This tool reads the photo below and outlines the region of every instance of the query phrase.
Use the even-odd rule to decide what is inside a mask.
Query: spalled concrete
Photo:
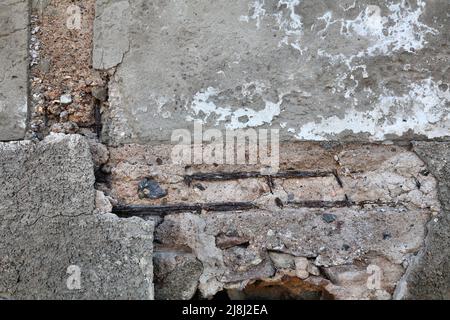
[[[105,115],[104,140],[111,144],[136,142],[152,143],[169,141],[173,129],[190,128],[193,121],[200,121],[207,127],[234,129],[265,126],[280,129],[282,139],[319,140],[343,139],[362,140],[381,140],[415,136],[433,138],[449,136],[449,108],[450,94],[448,73],[449,1],[387,1],[281,0],[212,1],[198,0],[188,3],[176,1],[117,1],[97,1],[97,18],[95,24],[94,67],[101,69],[117,68],[109,85],[109,108]]]
[[[424,227],[429,220],[429,213],[425,210],[407,210],[403,208],[391,208],[385,206],[372,209],[362,208],[329,209],[325,211],[336,216],[336,221],[332,223],[325,222],[322,217],[324,211],[319,209],[292,209],[261,211],[211,213],[196,217],[190,214],[169,215],[158,228],[156,236],[159,241],[168,246],[186,246],[191,248],[203,264],[204,270],[199,280],[199,289],[204,296],[211,297],[222,289],[243,289],[247,284],[258,280],[273,279],[282,274],[286,274],[315,283],[321,283],[326,290],[337,299],[364,299],[391,298],[410,258],[421,249],[425,238]],[[295,264],[286,268],[275,268],[269,256],[269,252],[282,252],[291,256],[294,262],[297,257],[310,261],[311,267],[305,266],[303,271],[296,268]],[[379,288],[371,288],[367,286],[369,265],[375,265],[382,272]],[[222,242],[227,239],[236,243],[224,247],[219,245],[219,238]],[[173,283],[166,283],[165,291],[176,285]],[[318,271],[318,267],[322,268],[324,274]],[[406,224],[411,228],[405,229]]]
[[[158,225],[155,236],[158,247],[158,266],[155,270],[158,282],[156,295],[162,298],[190,298],[196,285],[203,297],[212,297],[221,290],[228,290],[234,296],[239,292],[249,297],[257,296],[256,292],[248,293],[256,280],[271,283],[283,282],[283,275],[302,279],[302,284],[292,281],[284,284],[323,290],[336,299],[390,299],[414,257],[424,248],[427,224],[434,219],[442,219],[436,180],[422,160],[408,148],[398,146],[349,144],[326,146],[316,143],[282,144],[280,155],[280,172],[329,172],[327,176],[292,176],[273,178],[270,184],[263,178],[248,178],[221,180],[215,178],[226,173],[257,170],[257,167],[199,165],[185,168],[170,163],[170,147],[129,145],[110,149],[109,165],[112,169],[108,180],[111,190],[104,186],[106,192],[122,204],[149,206],[241,201],[253,203],[256,207],[250,210],[208,211],[175,213],[168,209]],[[138,184],[145,178],[158,181],[167,194],[160,199],[139,198]],[[379,286],[374,288],[368,285],[371,272],[380,272]],[[188,180],[198,172],[214,174],[212,180]],[[196,274],[200,268],[193,268],[195,259],[202,263],[201,275]],[[179,282],[181,275],[188,280]],[[293,290],[300,296],[305,292]],[[186,275],[189,269],[196,271]]]
[[[348,199],[357,203],[367,201],[389,203],[399,202],[412,204],[418,207],[432,207],[435,211],[439,205],[436,200],[435,181],[431,176],[425,176],[420,172],[426,168],[421,160],[412,152],[403,147],[393,146],[350,144],[328,148],[315,143],[291,143],[280,145],[280,173],[301,172],[313,173],[321,172],[325,175],[300,178],[293,176],[273,178],[273,186],[269,187],[266,176],[223,180],[217,179],[195,180],[195,173],[223,175],[227,173],[260,171],[261,165],[194,165],[186,167],[171,163],[171,146],[151,146],[129,145],[110,149],[111,156],[108,165],[112,168],[109,178],[110,194],[122,204],[149,205],[224,202],[253,202],[263,205],[275,206],[274,198],[278,197],[284,202],[319,201],[344,201],[347,194]],[[141,198],[138,189],[140,182],[147,178],[157,182],[167,194],[159,199]],[[335,176],[335,172],[339,177],[340,183]],[[420,190],[416,184],[420,182]],[[190,183],[185,182],[191,179]]]
[[[191,300],[197,292],[198,282],[203,270],[202,264],[193,254],[184,252],[155,252],[154,256],[155,284],[155,298],[158,300]]]
[[[421,158],[427,163],[430,173],[436,177],[439,182],[438,187],[439,196],[442,206],[442,214],[437,218],[432,220],[428,226],[428,233],[425,247],[420,253],[414,261],[397,290],[396,298],[401,299],[450,299],[450,144],[439,142],[414,142],[414,149]]]
[[[0,144],[0,235],[0,296],[5,298],[20,299],[153,299],[153,266],[152,261],[153,223],[136,218],[128,220],[122,220],[111,214],[96,214],[93,164],[88,143],[80,136],[52,135],[36,145],[30,141]]]
[[[27,0],[3,0],[0,4],[0,141],[18,140],[23,138],[25,134],[28,109],[28,37],[29,9]]]

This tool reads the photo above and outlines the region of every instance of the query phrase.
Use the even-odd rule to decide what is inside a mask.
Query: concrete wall
[[[266,298],[319,299],[449,299],[449,109],[449,0],[380,1],[376,0],[235,0],[231,1],[119,0],[57,0],[15,1],[3,0],[0,5],[0,130],[0,141],[24,139],[30,100],[30,140],[0,144],[0,298],[127,299],[171,299],[210,298],[222,291],[235,299]],[[173,164],[170,138],[174,129],[193,129],[193,123],[216,129],[272,128],[281,130],[280,171],[271,176],[261,174],[264,164]],[[68,5],[80,5],[81,30],[61,30]],[[81,288],[74,288],[73,276],[74,266],[81,269]],[[85,135],[48,135],[50,131],[77,133]],[[62,93],[70,94],[70,102],[59,101]],[[30,4],[32,5],[32,30],[28,30]],[[32,80],[27,79],[31,61]]]
[[[0,4],[0,141],[13,140],[17,140],[22,139],[25,135],[26,124],[28,109],[28,42],[29,34],[28,30],[29,18],[29,9],[27,0],[16,1],[12,0],[3,0]]]
[[[280,128],[283,139],[314,140],[364,140],[379,141],[403,137],[444,138],[449,136],[449,91],[448,1],[351,1],[303,0],[189,1],[97,1],[97,18],[95,22],[94,67],[100,69],[117,68],[110,82],[110,108],[105,123],[104,140],[111,144],[135,142],[146,143],[168,141],[172,130],[191,127],[193,121],[200,121],[206,126],[232,129],[254,127]]]

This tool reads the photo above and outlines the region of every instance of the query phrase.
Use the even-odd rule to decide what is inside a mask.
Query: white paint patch
[[[279,0],[277,4],[277,10],[279,11],[268,16],[265,7],[265,0],[255,0],[249,7],[249,11],[253,14],[249,15],[243,15],[238,19],[242,22],[249,22],[252,20],[256,21],[256,26],[258,30],[261,26],[261,22],[266,16],[275,19],[280,30],[284,32],[285,36],[279,43],[279,47],[286,45],[290,46],[302,54],[308,49],[302,47],[300,43],[300,39],[303,34],[303,26],[302,17],[296,13],[296,7],[301,4],[302,0]]]
[[[302,0],[279,0],[277,7],[279,11],[273,15],[276,20],[280,30],[284,31],[285,37],[279,42],[278,47],[282,47],[283,45],[287,45],[296,50],[302,55],[309,49],[301,45],[301,38],[303,34],[303,26],[302,17],[296,13],[296,7],[301,4]],[[287,14],[283,12],[283,11],[287,11]]]
[[[278,5],[278,9],[281,9],[282,6],[286,6],[289,13],[289,19],[283,19],[282,15],[277,15],[279,25],[282,30],[284,30],[287,35],[294,35],[301,36],[303,29],[303,25],[302,20],[300,15],[295,12],[296,7],[300,4],[302,0],[279,0]]]
[[[344,12],[348,11],[352,9],[356,8],[356,1],[354,1],[352,5],[351,5],[346,8],[341,5],[340,6]]]
[[[219,125],[222,121],[226,123],[225,127],[230,130],[247,128],[250,127],[257,127],[266,124],[271,124],[274,118],[280,115],[281,109],[281,105],[283,100],[281,96],[279,101],[275,103],[267,100],[263,100],[265,104],[263,109],[259,110],[255,110],[247,107],[241,108],[233,108],[232,106],[218,107],[212,98],[219,96],[220,92],[217,88],[210,87],[205,90],[197,93],[194,96],[190,107],[193,115],[186,118],[187,121],[201,121],[204,125],[212,115],[216,117],[215,125]],[[248,90],[250,85],[256,85],[255,93],[262,94],[262,84],[256,82],[249,84],[243,86],[242,95],[245,97],[251,94]]]
[[[316,18],[325,22],[325,27],[317,33],[320,37],[327,31],[329,27],[337,23],[340,23],[340,34],[348,38],[357,36],[368,38],[372,43],[368,48],[363,51],[355,52],[354,54],[346,56],[342,54],[335,55],[326,54],[333,57],[333,60],[339,60],[348,63],[355,58],[361,58],[366,56],[385,55],[390,55],[398,51],[415,52],[423,48],[426,43],[426,37],[428,34],[437,35],[439,31],[424,24],[420,20],[426,5],[423,0],[417,0],[417,8],[414,10],[406,5],[404,1],[397,3],[391,3],[386,6],[391,13],[386,16],[381,16],[381,7],[374,5],[368,5],[354,20],[332,19],[333,12],[327,12],[321,17]]]
[[[438,31],[422,23],[420,19],[424,11],[426,5],[423,0],[417,0],[417,7],[414,9],[410,7],[403,1],[387,4],[389,15],[383,16],[381,8],[375,5],[368,5],[365,9],[360,12],[356,18],[352,20],[338,19],[333,19],[333,13],[329,11],[317,19],[325,24],[324,28],[316,33],[324,39],[329,28],[335,24],[340,24],[340,34],[346,38],[354,39],[357,37],[363,37],[369,40],[369,46],[363,50],[358,49],[352,54],[345,54],[341,53],[335,54],[329,53],[322,49],[317,50],[318,56],[327,58],[334,65],[343,64],[348,68],[348,72],[337,75],[335,92],[339,93],[344,91],[344,97],[351,100],[353,106],[358,105],[358,101],[355,97],[355,91],[359,84],[355,77],[355,72],[359,69],[363,78],[368,78],[369,76],[366,65],[355,62],[365,57],[370,57],[380,55],[390,55],[396,52],[404,51],[409,52],[415,52],[423,48],[426,43],[426,37],[428,34],[437,35]]]
[[[243,22],[248,22],[251,20],[255,20],[257,29],[259,29],[261,24],[261,22],[264,17],[266,13],[266,12],[265,8],[264,10],[265,0],[255,0],[253,4],[250,5],[249,10],[254,12],[251,16],[245,15],[240,16],[240,21]]]
[[[428,79],[416,84],[412,85],[408,94],[401,96],[394,96],[388,92],[380,96],[377,104],[373,110],[364,112],[355,110],[349,110],[343,118],[335,116],[327,118],[322,117],[321,123],[311,122],[306,124],[301,127],[296,137],[303,140],[326,140],[331,136],[335,136],[348,130],[354,133],[368,133],[375,140],[383,140],[389,134],[400,136],[411,130],[416,134],[421,134],[425,135],[429,138],[437,138],[449,135],[450,128],[449,109],[447,105],[450,101],[450,90],[448,87],[446,91],[441,91],[436,83],[432,79]]]
[[[417,8],[414,10],[406,5],[405,1],[397,3],[393,3],[386,5],[390,12],[388,16],[382,17],[380,7],[373,5],[368,6],[353,20],[342,21],[341,33],[347,36],[353,36],[355,35],[367,37],[374,39],[374,43],[363,53],[368,56],[381,55],[388,55],[399,51],[414,52],[423,48],[426,43],[425,38],[427,34],[438,34],[437,30],[430,27],[421,22],[420,18],[423,13],[426,3],[422,0],[417,0]]]

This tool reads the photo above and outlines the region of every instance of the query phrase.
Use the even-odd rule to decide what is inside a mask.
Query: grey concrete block
[[[24,0],[17,1],[13,0],[5,0],[0,3],[0,141],[18,140],[23,138],[25,134],[28,106],[28,34],[29,12],[28,1]]]
[[[39,144],[28,142],[0,143],[0,235],[0,296],[15,299],[153,299],[153,270],[152,257],[153,223],[136,218],[127,220],[123,220],[111,214],[95,214],[95,198],[93,164],[88,143],[80,136],[52,135]]]
[[[129,50],[130,42],[128,37],[129,29],[129,23],[131,19],[131,10],[129,1],[117,0],[110,1],[106,0],[96,1],[96,17],[94,23],[94,34],[93,63],[94,68],[101,69],[108,69],[114,67],[122,62],[125,53]]]

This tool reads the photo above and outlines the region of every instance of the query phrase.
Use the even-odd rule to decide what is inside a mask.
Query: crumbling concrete
[[[450,299],[450,162],[450,144],[439,142],[414,142],[414,149],[423,160],[427,163],[430,173],[436,177],[439,182],[438,187],[439,196],[442,206],[442,214],[431,221],[428,226],[428,233],[425,247],[413,262],[397,291],[396,297],[400,299]]]
[[[188,214],[169,215],[157,229],[157,239],[170,247],[183,246],[191,247],[203,264],[204,272],[199,280],[199,289],[205,297],[210,297],[222,289],[244,289],[246,285],[255,281],[268,279],[286,274],[321,285],[328,293],[338,299],[390,298],[410,259],[422,247],[425,236],[424,227],[429,220],[429,215],[426,210],[413,211],[400,208],[379,207],[373,210],[356,208],[325,210],[336,215],[337,221],[331,224],[325,222],[322,218],[324,211],[319,209],[290,209],[266,211],[207,213],[199,217]],[[291,256],[295,263],[287,268],[275,269],[268,254],[270,252],[282,252]],[[379,289],[367,287],[369,265],[375,265],[383,272]],[[240,238],[240,243],[227,248],[220,248],[211,244],[216,239],[222,237]],[[311,268],[307,265],[300,270],[295,257],[311,260]],[[205,246],[204,239],[209,239],[209,245]],[[317,273],[318,266],[324,273]],[[350,279],[347,274],[356,274]],[[307,275],[300,274],[303,269]],[[198,227],[196,222],[205,228]]]
[[[29,9],[27,0],[3,0],[0,4],[0,141],[18,140],[23,138],[25,134],[28,109],[28,37]]]
[[[92,69],[92,49],[93,27],[95,0],[34,0],[32,3],[30,49],[30,119],[27,137],[42,139],[51,132],[64,133],[83,133],[100,130],[100,119],[97,113],[101,106],[101,102],[94,99],[94,91],[100,91],[103,86],[103,80],[100,74]]]
[[[153,268],[152,259],[153,223],[144,221],[138,218],[123,220],[112,214],[95,214],[95,199],[93,163],[88,143],[80,136],[51,135],[43,142],[36,144],[29,141],[0,144],[0,232],[2,236],[0,240],[0,296],[15,299],[153,299]]]
[[[156,251],[154,254],[155,290],[155,298],[159,300],[189,300],[193,298],[197,291],[198,283],[200,277],[203,271],[202,263],[192,254],[188,252],[169,252],[165,251],[161,252]]]
[[[271,207],[275,204],[274,199],[278,197],[284,202],[321,201],[344,201],[346,194],[350,201],[358,203],[366,201],[388,203],[410,203],[422,208],[431,207],[437,211],[439,205],[436,200],[435,182],[432,177],[423,175],[421,171],[426,169],[423,163],[415,154],[400,146],[352,144],[340,145],[331,148],[315,143],[293,143],[282,145],[280,155],[280,177],[273,177],[273,187],[267,183],[267,176],[259,176],[246,178],[240,177],[233,178],[233,173],[246,172],[257,172],[264,166],[260,165],[192,165],[187,167],[171,163],[171,146],[157,146],[127,145],[116,148],[110,148],[110,159],[107,165],[112,170],[108,181],[110,194],[122,204],[137,205],[150,205],[222,202],[253,202]],[[138,191],[140,182],[145,179],[151,179],[158,182],[167,195],[158,199],[141,198]],[[217,178],[228,174],[229,178],[222,180]],[[311,176],[297,177],[296,174],[310,174]],[[201,176],[202,180],[196,180],[195,176]],[[207,179],[209,173],[213,176]]]
[[[112,168],[105,191],[121,204],[168,208],[157,229],[158,254],[162,257],[178,257],[182,251],[197,258],[204,267],[201,275],[191,274],[190,282],[167,281],[159,288],[166,300],[168,292],[188,292],[192,295],[193,281],[197,280],[199,292],[205,297],[211,297],[221,290],[227,290],[233,298],[257,297],[255,287],[264,291],[265,286],[257,285],[258,281],[294,287],[275,292],[306,298],[299,288],[309,288],[316,296],[340,299],[391,299],[397,286],[416,254],[423,250],[427,224],[442,215],[438,198],[436,180],[419,157],[407,148],[393,145],[351,144],[329,146],[311,143],[283,144],[281,151],[280,177],[271,179],[260,177],[221,180],[217,177],[244,171],[258,170],[258,166],[220,166],[194,165],[187,168],[172,164],[169,159],[170,147],[130,145],[110,149],[110,159],[107,165]],[[210,204],[214,202],[249,202],[256,206],[250,210],[234,210],[214,212],[207,209],[201,212],[171,212],[176,205],[199,203]],[[138,186],[143,179],[157,180],[168,194],[160,199],[140,198]],[[169,269],[157,268],[155,278],[170,279]],[[380,280],[376,288],[367,284],[374,272]],[[214,173],[212,180],[195,181],[200,172],[206,177],[208,173]],[[311,173],[311,176],[288,176],[289,172]],[[302,280],[284,281],[285,276]],[[183,270],[172,267],[176,274]]]
[[[191,122],[200,121],[207,127],[234,129],[264,126],[279,129],[283,139],[317,140],[334,140],[339,139],[380,141],[402,137],[441,138],[449,136],[448,122],[450,94],[448,73],[449,1],[387,1],[281,0],[212,1],[198,0],[190,3],[175,1],[97,1],[94,43],[94,68],[114,69],[109,88],[110,109],[105,113],[104,140],[110,144],[168,142],[173,130],[188,127]]]

